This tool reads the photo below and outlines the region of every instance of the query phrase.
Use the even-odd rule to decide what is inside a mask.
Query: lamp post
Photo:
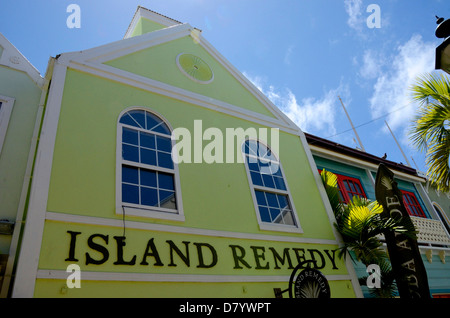
[[[444,71],[450,75],[450,19],[445,20],[436,16],[438,25],[436,29],[435,34],[437,38],[442,38],[445,40],[436,48],[435,69],[440,69]]]

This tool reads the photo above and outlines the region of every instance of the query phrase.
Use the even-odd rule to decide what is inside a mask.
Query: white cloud
[[[294,47],[294,45],[292,45],[288,47],[285,54],[284,61],[284,62],[286,65],[290,65],[291,61],[291,57],[293,53]]]
[[[388,113],[393,112],[386,117],[391,129],[404,128],[409,125],[418,106],[411,102],[411,93],[410,88],[416,82],[417,77],[434,69],[434,56],[435,47],[433,43],[427,43],[422,40],[421,36],[414,35],[405,43],[398,46],[391,60],[385,65],[391,67],[386,71],[378,70],[379,74],[376,78],[373,95],[370,99],[370,107],[372,118],[376,118]],[[399,108],[403,108],[399,111],[391,112]]]
[[[361,11],[362,9],[362,0],[345,0],[344,3],[345,9],[349,17],[347,21],[347,24],[352,28],[358,31],[360,31],[364,22],[364,18]]]
[[[339,92],[342,92],[342,86],[328,91],[319,99],[308,97],[298,101],[294,93],[288,88],[280,90],[270,85],[266,85],[266,80],[258,76],[250,76],[244,72],[245,76],[261,91],[284,113],[297,125],[304,131],[314,134],[327,136],[336,134],[335,122],[336,108]]]
[[[373,79],[379,76],[381,68],[384,63],[383,64],[384,59],[381,58],[377,53],[372,50],[367,50],[364,52],[363,59],[363,63],[359,73],[363,78],[368,79]]]

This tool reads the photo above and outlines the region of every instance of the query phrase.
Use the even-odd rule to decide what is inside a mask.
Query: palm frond
[[[447,77],[442,74],[438,75],[434,74],[429,74],[420,77],[412,88],[412,99],[420,103],[418,112],[409,133],[412,143],[421,151],[425,152],[426,156],[427,174],[428,178],[437,186],[439,190],[446,192],[450,190],[450,169],[449,165],[450,143],[450,131],[448,130],[450,121],[450,82]]]

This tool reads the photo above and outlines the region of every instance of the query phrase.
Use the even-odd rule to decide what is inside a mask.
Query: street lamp
[[[436,48],[435,69],[440,69],[444,71],[450,75],[450,19],[444,20],[444,18],[440,18],[436,16],[438,25],[436,29],[435,34],[437,38],[442,38],[445,40]]]

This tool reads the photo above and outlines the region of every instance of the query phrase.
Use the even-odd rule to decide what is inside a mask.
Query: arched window
[[[117,213],[125,213],[130,215],[180,220],[185,220],[182,214],[177,165],[173,161],[171,155],[172,146],[171,135],[171,130],[164,120],[150,111],[141,109],[131,109],[120,116],[118,127],[118,135],[117,174],[118,178],[117,197]]]
[[[443,210],[440,205],[435,202],[432,202],[433,207],[444,226],[448,234],[450,235],[450,221],[449,219]]]
[[[253,197],[258,220],[261,229],[270,230],[293,231],[297,232],[301,231],[296,212],[290,196],[288,186],[283,175],[281,164],[277,158],[267,146],[260,142],[255,140],[246,140],[243,145],[243,152],[250,185],[252,189]]]

